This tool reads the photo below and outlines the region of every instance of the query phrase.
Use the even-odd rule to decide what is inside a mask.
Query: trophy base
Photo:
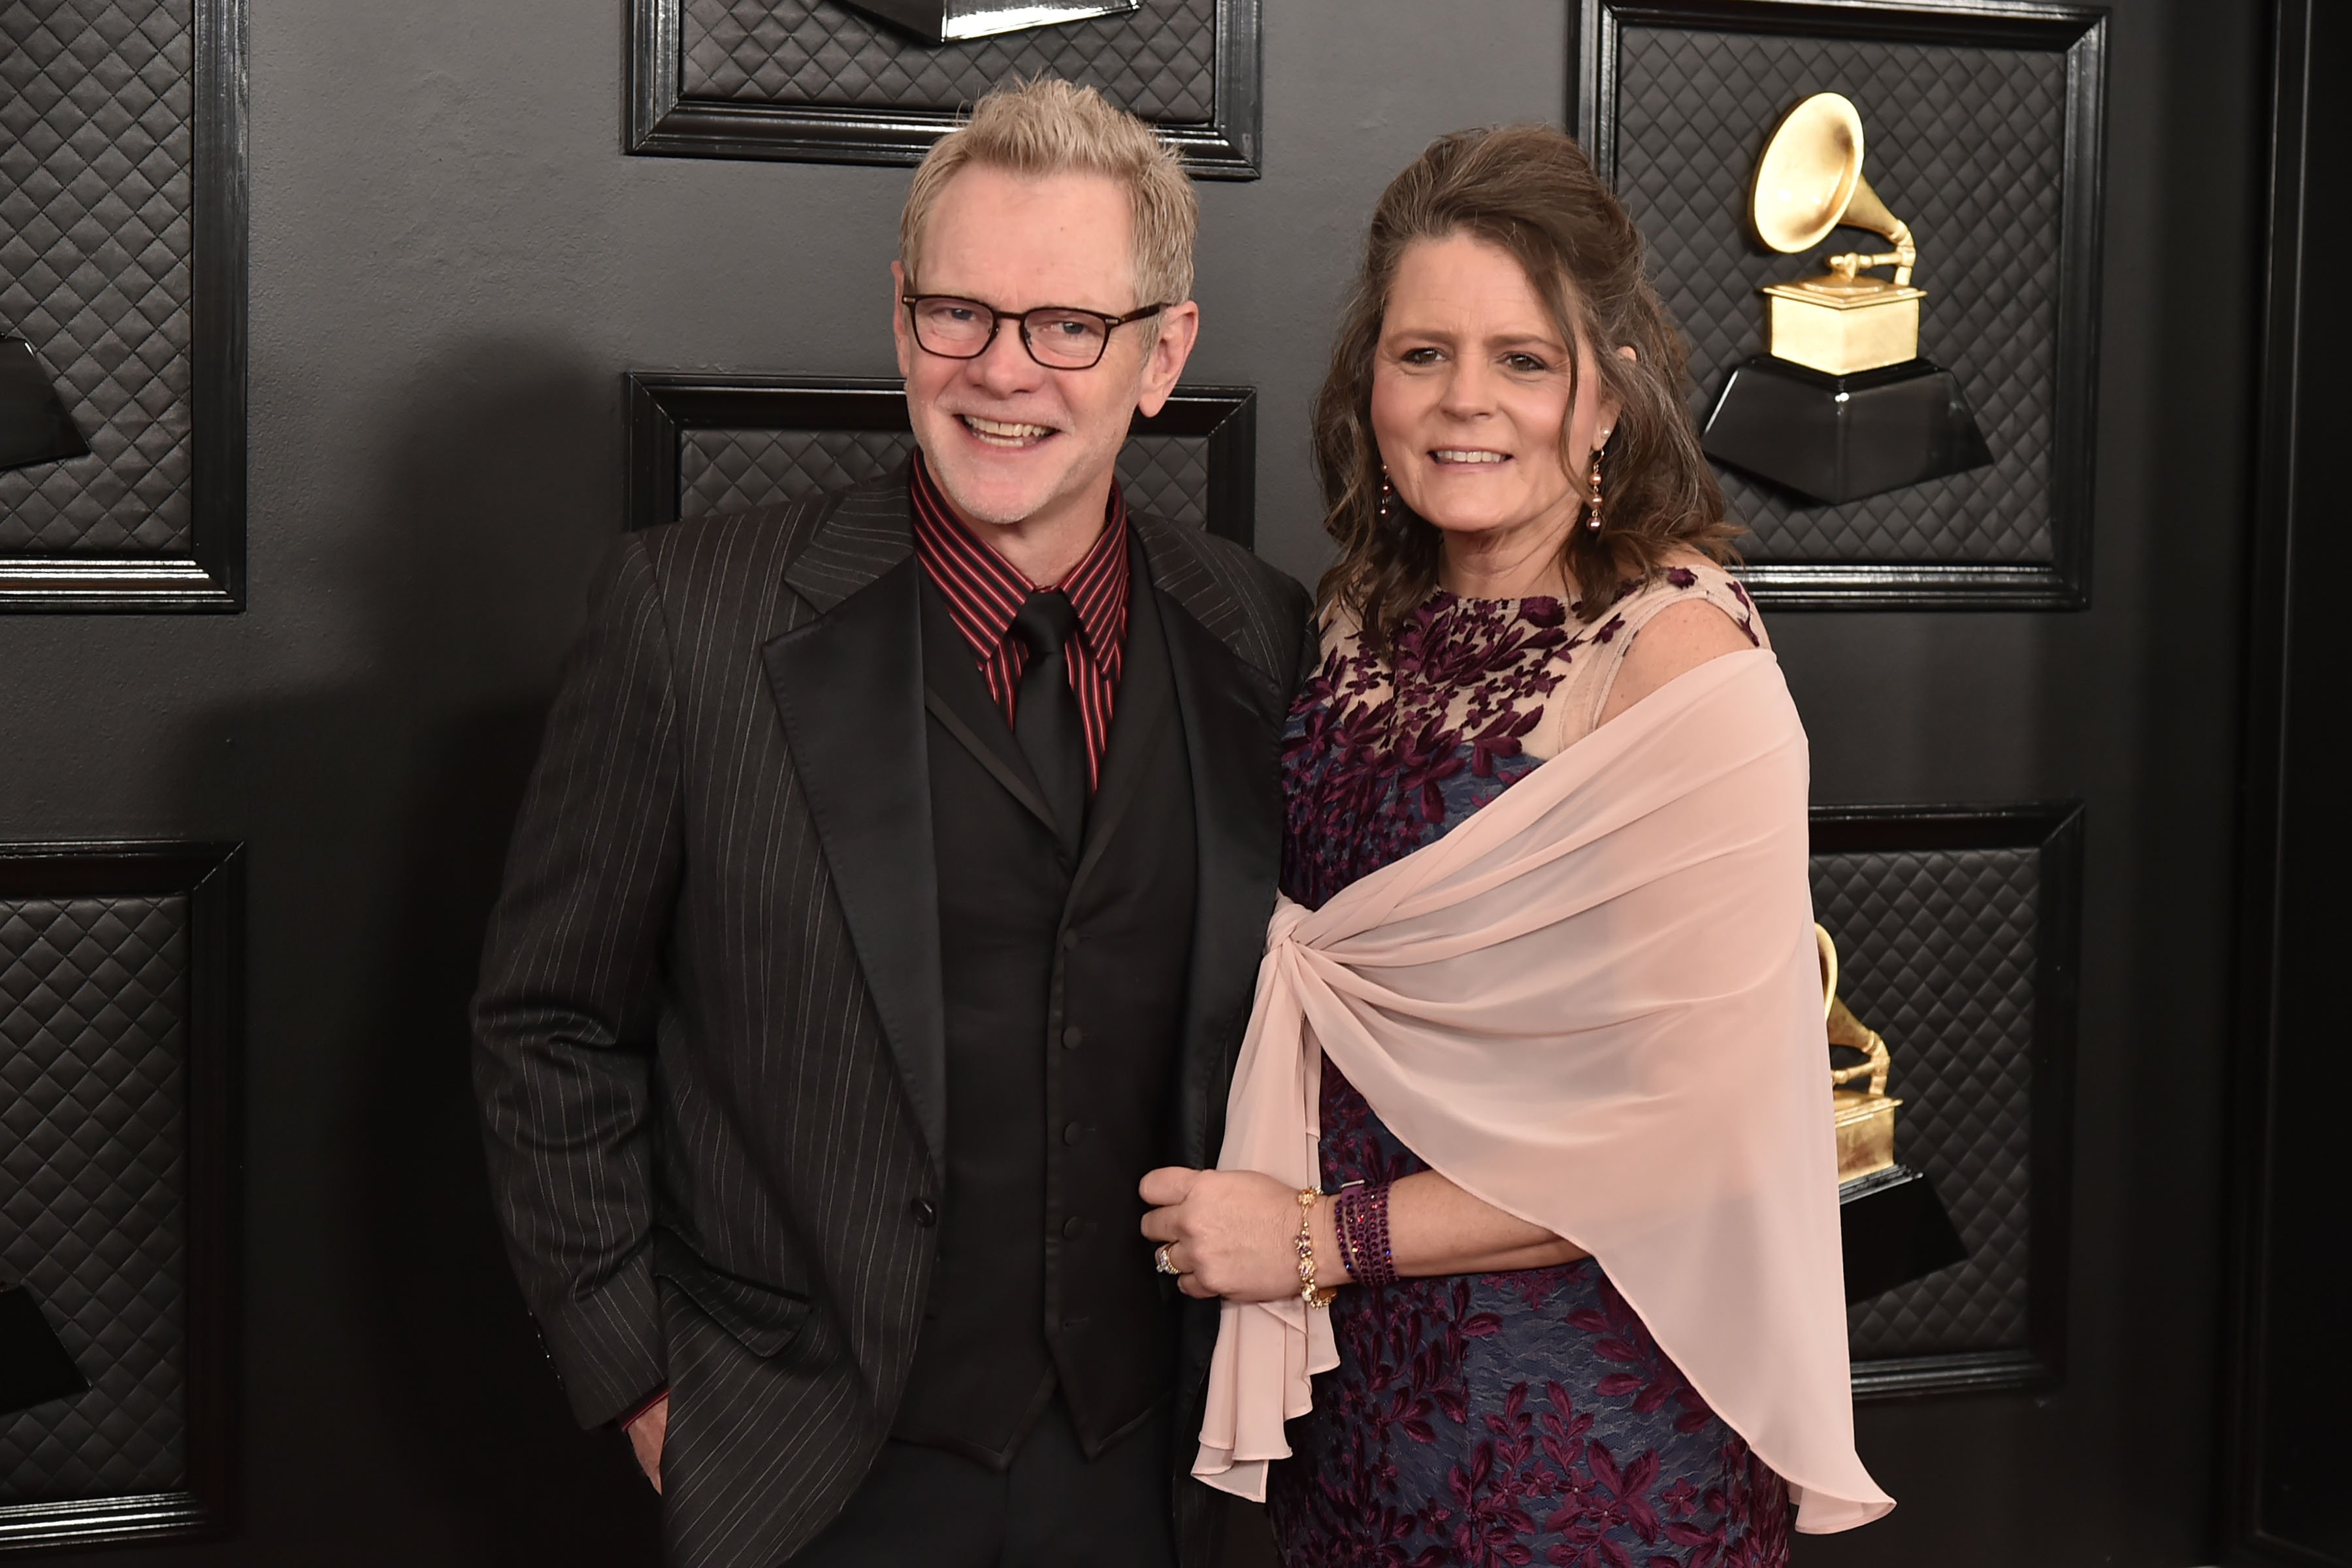
[[[0,336],[0,470],[87,455],[89,451],[58,397],[48,376],[25,339]]]
[[[1880,1093],[1838,1089],[1832,1090],[1832,1106],[1841,1184],[1852,1183],[1894,1166],[1895,1111],[1904,1101]]]
[[[90,1386],[60,1343],[30,1292],[21,1288],[0,1289],[0,1417],[86,1391]]]
[[[1852,374],[1916,360],[1923,290],[1871,278],[1850,279],[1822,276],[1793,284],[1775,284],[1762,289],[1768,303],[1768,341],[1770,356],[1833,375]]]
[[[1135,12],[1141,0],[847,0],[856,9],[901,27],[929,45],[972,40],[1054,25]]]
[[[1705,425],[1701,445],[1708,457],[1817,501],[1836,503],[1895,489],[1990,463],[1991,456],[1954,374],[1925,359],[1837,376],[1769,356],[1759,356],[1733,368]]]
[[[1840,1185],[1844,1281],[1848,1305],[1856,1304],[1966,1258],[1968,1253],[1948,1213],[1926,1174],[1898,1163]]]

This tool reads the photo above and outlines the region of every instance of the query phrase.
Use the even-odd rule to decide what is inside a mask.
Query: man
[[[698,1565],[1206,1564],[1217,1554],[1215,1495],[1186,1479],[1215,1305],[1182,1302],[1139,1236],[1140,1175],[1159,1164],[1212,1164],[1274,890],[1279,839],[1278,733],[1309,642],[1303,590],[1230,543],[1125,509],[1114,467],[1133,415],[1162,406],[1194,342],[1192,190],[1168,151],[1095,93],[1048,80],[989,96],[916,174],[892,273],[896,342],[919,456],[897,475],[811,500],[651,530],[621,546],[568,670],[518,828],[477,1004],[477,1075],[498,1202],[524,1289],[581,1421],[623,1423],[664,1500],[666,1555]]]

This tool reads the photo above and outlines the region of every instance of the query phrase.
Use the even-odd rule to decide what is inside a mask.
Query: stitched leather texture
[[[679,79],[683,98],[869,109],[955,111],[1012,75],[1053,74],[1101,89],[1113,101],[1153,124],[1205,123],[1213,120],[1216,37],[1214,0],[1148,0],[1137,13],[1040,28],[969,43],[930,46],[829,0],[686,0],[681,11]]]
[[[1860,1019],[1884,1035],[1894,1058],[1889,1092],[1905,1101],[1896,1113],[1896,1157],[1928,1174],[1969,1249],[1968,1260],[1853,1307],[1848,1317],[1855,1361],[2027,1347],[2033,1043],[2039,854],[2030,847],[1816,854],[1811,860],[1815,911],[1840,947],[1840,992]]]
[[[1843,227],[1808,256],[1770,253],[1747,234],[1748,184],[1767,136],[1784,111],[1811,92],[1836,89],[1857,103],[1865,131],[1864,176],[1917,237],[1922,354],[1955,372],[1994,456],[1990,466],[1833,507],[1805,504],[1730,470],[1719,469],[1730,515],[1754,531],[1742,547],[1754,562],[2045,562],[2053,559],[2050,494],[2066,68],[2062,52],[1793,37],[1627,25],[1620,34],[1616,189],[1647,240],[1650,275],[1691,341],[1696,414],[1703,420],[1731,366],[1765,350],[1762,284],[1815,275],[1827,254],[1887,249],[1878,237]]]
[[[691,429],[682,434],[678,464],[681,519],[783,502],[841,488],[889,472],[913,451],[913,437],[906,432],[765,429]],[[1207,526],[1208,442],[1205,437],[1138,436],[1129,437],[1118,458],[1118,476],[1130,509],[1196,526]]]
[[[190,316],[193,0],[0,0],[0,320],[26,337],[51,373],[92,456],[0,474],[0,555],[172,554],[187,549],[191,524]]]
[[[1208,524],[1208,443],[1206,438],[1171,437],[1131,437],[1119,456],[1118,478],[1131,508],[1172,521],[1205,528]]]
[[[111,1498],[174,1490],[185,1485],[184,1195],[188,900],[178,896],[0,899],[0,1278],[29,1285],[92,1387],[87,1393],[0,1420],[0,1505]]]

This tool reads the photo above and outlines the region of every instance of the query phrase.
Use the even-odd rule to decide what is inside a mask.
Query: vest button
[[[1085,1223],[1080,1216],[1072,1215],[1066,1219],[1061,1232],[1066,1239],[1076,1239],[1085,1228]]]
[[[1080,1142],[1083,1135],[1083,1129],[1080,1123],[1073,1121],[1066,1124],[1063,1131],[1063,1140],[1066,1145],[1074,1145]]]
[[[1064,932],[1062,945],[1065,951],[1072,951],[1078,945],[1079,940],[1078,932],[1074,930]]]
[[[1082,1045],[1083,1039],[1082,1031],[1078,1026],[1071,1026],[1063,1030],[1062,1042],[1066,1048],[1076,1049]]]
[[[919,1196],[910,1200],[909,1210],[916,1223],[921,1227],[929,1228],[935,1226],[938,1216],[937,1207],[931,1200]]]

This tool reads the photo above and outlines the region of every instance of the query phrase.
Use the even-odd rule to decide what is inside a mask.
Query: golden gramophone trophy
[[[1816,925],[1828,1040],[1832,1051],[1857,1053],[1861,1061],[1832,1069],[1829,1075],[1838,1160],[1844,1272],[1848,1303],[1860,1301],[1963,1259],[1967,1253],[1948,1213],[1925,1173],[1898,1163],[1895,1152],[1896,1110],[1904,1101],[1888,1095],[1892,1054],[1882,1037],[1861,1022],[1839,996],[1837,949],[1827,930]]]
[[[1751,185],[1748,217],[1754,236],[1773,251],[1793,255],[1811,249],[1842,226],[1883,236],[1890,250],[1830,256],[1823,275],[1766,286],[1769,353],[1733,368],[1706,424],[1702,443],[1708,456],[1819,501],[1838,503],[1987,464],[1991,457],[1953,374],[1918,356],[1921,303],[1928,295],[1911,282],[1918,253],[1909,227],[1891,212],[1863,176],[1864,138],[1859,112],[1842,94],[1820,93],[1801,100],[1780,120],[1759,161]]]

